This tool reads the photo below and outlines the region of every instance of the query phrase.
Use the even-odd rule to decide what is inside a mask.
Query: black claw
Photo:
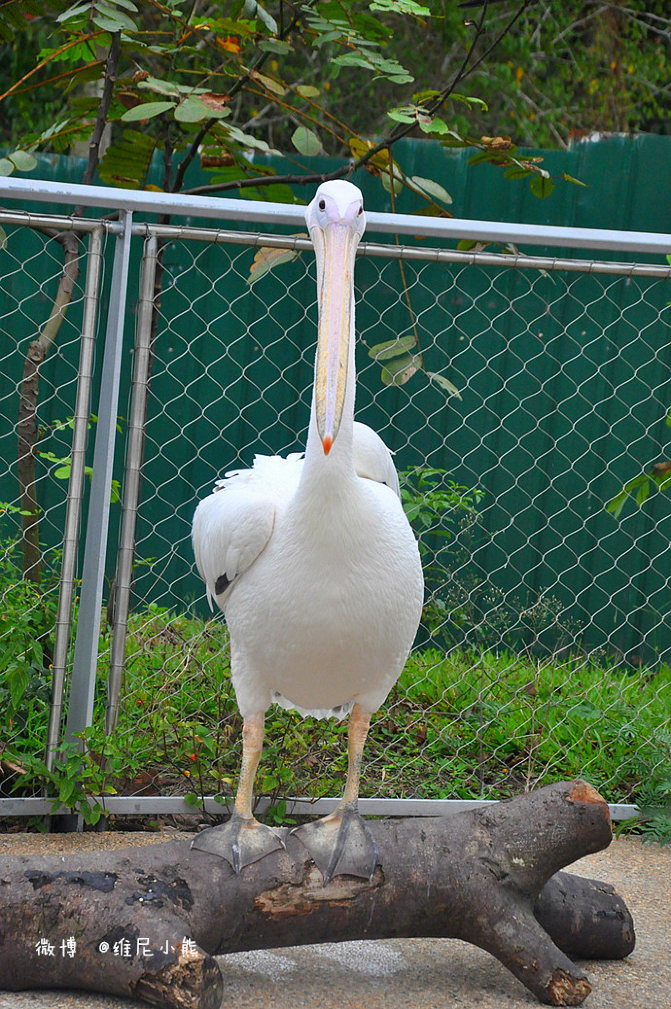
[[[233,868],[237,876],[240,872],[240,849],[237,840],[233,839],[231,841],[231,850],[233,861]],[[240,825],[238,822],[237,828],[239,834]]]

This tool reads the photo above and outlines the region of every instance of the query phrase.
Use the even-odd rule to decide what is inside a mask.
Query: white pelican
[[[348,181],[322,183],[305,213],[316,256],[319,322],[312,405],[305,457],[256,457],[252,470],[231,472],[197,508],[193,523],[193,543],[197,566],[211,599],[224,611],[230,633],[232,682],[243,721],[243,757],[234,811],[228,822],[199,833],[192,846],[226,857],[236,871],[282,845],[278,834],[252,817],[253,782],[262,750],[265,714],[272,702],[320,717],[349,715],[348,776],[343,797],[333,814],[295,831],[324,875],[324,885],[338,872],[372,878],[377,858],[374,842],[357,810],[362,753],[371,718],[400,675],[418,627],[423,599],[423,580],[417,544],[399,500],[398,479],[389,451],[375,432],[354,420],[355,383],[354,270],[356,249],[365,227],[362,192]]]

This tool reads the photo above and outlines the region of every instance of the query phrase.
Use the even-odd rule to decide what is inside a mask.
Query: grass
[[[412,655],[397,685],[375,718],[366,751],[361,796],[449,798],[504,798],[555,780],[582,777],[597,787],[609,801],[632,801],[654,781],[668,778],[671,759],[671,667],[632,671],[608,662],[595,663],[586,658],[542,659],[505,652],[424,649]],[[41,782],[68,804],[85,793],[180,794],[196,805],[201,794],[232,794],[240,758],[241,724],[230,681],[228,635],[221,619],[203,620],[153,607],[131,616],[119,724],[107,739],[103,732],[108,636],[102,632],[100,679],[93,726],[86,734],[88,749],[82,783],[80,757],[72,751],[65,769],[49,776],[41,761],[48,715],[47,677],[32,672],[11,717],[0,712],[0,758],[8,769],[4,789],[33,795]],[[276,800],[283,795],[337,796],[342,790],[346,764],[346,724],[304,718],[274,707],[268,712],[266,745],[257,781],[257,791]]]

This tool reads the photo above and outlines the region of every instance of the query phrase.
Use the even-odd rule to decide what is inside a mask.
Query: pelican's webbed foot
[[[253,817],[245,818],[238,813],[233,813],[227,823],[202,830],[191,843],[191,848],[212,853],[227,860],[237,874],[246,866],[279,849],[284,848],[284,843],[275,831],[270,827],[261,823]]]
[[[307,849],[324,878],[325,887],[334,875],[352,875],[372,880],[378,857],[377,847],[371,833],[358,811],[356,803],[351,803],[337,810],[328,816],[297,828],[293,832]]]

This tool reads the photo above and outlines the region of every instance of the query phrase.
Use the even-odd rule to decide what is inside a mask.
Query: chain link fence
[[[357,416],[377,430],[396,454],[406,509],[420,540],[428,589],[422,626],[404,674],[373,723],[361,796],[403,799],[497,799],[558,778],[580,776],[594,783],[612,804],[642,801],[670,764],[671,619],[669,584],[670,501],[651,481],[638,483],[652,491],[642,507],[629,497],[617,518],[606,506],[626,484],[668,456],[671,397],[670,268],[622,263],[624,240],[613,234],[612,250],[596,262],[584,247],[565,260],[488,254],[367,243],[357,264]],[[67,756],[79,768],[78,733],[86,738],[84,792],[154,797],[145,808],[161,813],[170,795],[197,806],[202,797],[230,797],[237,772],[241,727],[228,676],[229,650],[224,619],[209,613],[193,563],[189,529],[195,505],[226,470],[251,464],[254,454],[301,451],[307,430],[316,328],[315,266],[307,239],[277,237],[271,216],[264,234],[123,223],[98,225],[102,271],[92,280],[85,256],[54,346],[41,366],[34,459],[43,569],[40,584],[24,577],[20,525],[26,523],[16,464],[21,384],[27,348],[47,319],[63,267],[63,247],[36,217],[19,224],[5,214],[0,316],[3,328],[2,587],[2,797],[38,795],[40,785],[67,805],[81,793],[53,775]],[[122,259],[130,278],[117,351],[121,398],[107,407],[109,543],[104,521],[98,534],[107,546],[99,606],[87,582],[83,533],[72,557],[73,617],[61,635],[65,714],[81,669],[91,685],[84,716],[63,718],[54,705],[54,630],[66,513],[75,454],[70,443],[84,405],[76,403],[86,282],[94,284],[101,316],[118,298]],[[272,709],[258,787],[281,817],[288,794],[314,798],[339,794],[346,761],[346,727]],[[101,319],[86,418],[90,435],[85,464],[102,471],[103,410],[98,404],[110,382],[102,352]],[[52,709],[52,776],[35,764],[47,743],[50,697]],[[96,658],[77,659],[81,638],[95,633]],[[89,529],[97,493],[86,480],[82,490]],[[85,248],[96,222],[78,222]],[[422,223],[413,220],[403,230],[413,237]],[[82,617],[85,601],[101,622]],[[378,347],[401,339],[388,357]]]

